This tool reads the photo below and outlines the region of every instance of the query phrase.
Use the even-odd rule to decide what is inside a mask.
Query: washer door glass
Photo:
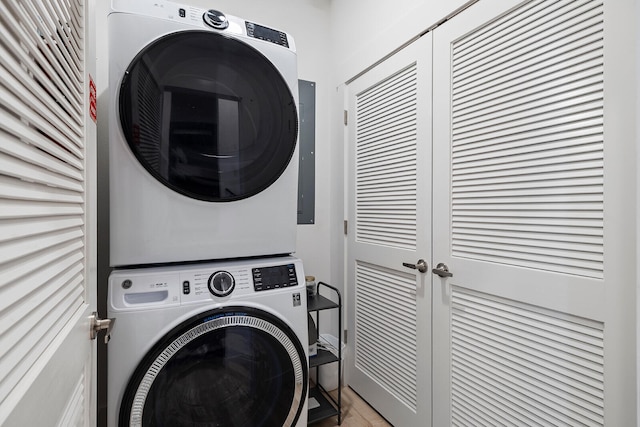
[[[289,327],[270,314],[254,309],[234,307],[205,313],[175,329],[147,355],[134,374],[127,387],[120,410],[120,426],[244,426],[248,427],[293,426],[300,416],[306,396],[307,366],[302,346]]]
[[[140,163],[158,180],[168,187],[191,198],[216,202],[237,200],[253,196],[273,184],[284,171],[292,157],[297,140],[297,112],[294,98],[282,75],[264,55],[243,42],[213,32],[189,31],[167,35],[147,46],[133,61],[125,72],[119,94],[120,122],[125,139]]]

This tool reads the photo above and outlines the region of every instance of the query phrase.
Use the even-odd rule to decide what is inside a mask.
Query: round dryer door
[[[293,426],[301,415],[307,392],[307,365],[304,350],[292,330],[277,318],[263,311],[239,307],[229,307],[203,313],[176,328],[151,350],[137,368],[128,385],[120,409],[119,426],[244,426],[248,427],[269,426]]]
[[[254,48],[240,41],[217,33],[201,31],[187,31],[167,35],[150,44],[137,55],[124,73],[119,94],[119,111],[121,127],[127,143],[142,166],[161,183],[175,191],[192,198],[215,202],[233,201],[250,197],[267,188],[279,178],[292,158],[297,140],[297,112],[294,98],[287,84],[272,62]]]

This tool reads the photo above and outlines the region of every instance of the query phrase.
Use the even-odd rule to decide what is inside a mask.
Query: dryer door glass
[[[200,425],[223,426],[275,426],[294,425],[302,410],[306,396],[307,367],[303,348],[291,330],[277,318],[258,310],[243,308],[229,308],[224,311],[209,312],[178,328],[150,352],[131,379],[121,406],[120,425],[143,426],[189,426]]]
[[[291,90],[274,64],[254,48],[240,41],[213,32],[191,31],[167,35],[146,47],[132,62],[124,74],[119,94],[119,112],[122,131],[131,150],[148,172],[169,188],[195,199],[218,202],[238,200],[252,196],[267,188],[279,178],[292,158],[297,140],[297,110]],[[295,64],[295,54],[283,48],[275,47],[282,50],[278,55],[291,55],[291,65]]]

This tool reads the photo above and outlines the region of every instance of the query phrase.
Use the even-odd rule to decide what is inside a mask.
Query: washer
[[[295,252],[297,217],[297,182],[298,178],[297,59],[294,39],[287,33],[217,11],[201,9],[162,0],[112,0],[108,21],[109,59],[109,131],[110,265],[115,267],[175,262],[289,254]]]
[[[306,293],[302,263],[292,256],[266,259],[199,264],[188,266],[117,270],[110,275],[108,315],[115,319],[108,348],[108,426],[168,425],[173,426],[209,425],[258,427],[263,426],[307,426],[308,343]]]

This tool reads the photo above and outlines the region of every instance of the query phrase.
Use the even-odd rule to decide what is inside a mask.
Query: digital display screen
[[[258,291],[282,288],[292,286],[297,286],[298,282],[297,281],[295,267],[293,264],[286,265],[267,267],[253,269],[254,289]]]
[[[267,267],[261,269],[262,275],[262,283],[267,286],[282,285],[286,286],[289,282],[289,269],[285,266],[276,266],[274,267]]]
[[[246,22],[247,34],[252,37],[267,41],[287,47],[289,47],[287,37],[285,33],[266,27],[250,22]]]
[[[280,32],[269,28],[258,25],[254,25],[254,36],[257,38],[268,40],[276,42],[280,40]]]

